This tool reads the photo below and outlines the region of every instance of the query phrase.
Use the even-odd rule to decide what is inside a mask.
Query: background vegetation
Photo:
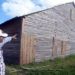
[[[72,56],[68,56],[65,58],[57,58],[53,60],[50,60],[39,63],[34,63],[26,65],[12,65],[8,66],[7,64],[6,71],[6,75],[75,75],[75,55],[70,55]]]

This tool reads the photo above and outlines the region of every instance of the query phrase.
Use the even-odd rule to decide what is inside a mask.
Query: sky
[[[35,12],[49,8],[53,8],[52,7],[67,3],[71,2],[75,2],[75,0],[0,0],[0,24],[14,17],[19,16],[25,15]]]

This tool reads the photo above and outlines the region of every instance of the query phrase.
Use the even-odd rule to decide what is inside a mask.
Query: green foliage
[[[69,56],[65,58],[57,58],[54,60],[50,60],[39,63],[34,63],[26,65],[15,65],[7,66],[6,70],[7,74],[5,75],[75,75],[75,55],[70,55],[72,56]]]

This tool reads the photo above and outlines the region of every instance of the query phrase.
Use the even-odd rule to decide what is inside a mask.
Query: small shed
[[[30,14],[23,16],[14,18],[4,23],[0,26],[0,29],[2,29],[6,32],[10,34],[8,35],[12,35],[16,33],[18,34],[17,38],[18,38],[15,42],[13,39],[10,43],[6,44],[4,53],[5,61],[10,63],[14,63],[15,62],[21,64],[28,64],[34,62],[39,62],[50,59],[53,59],[57,57],[64,57],[71,54],[75,54],[75,9],[73,3],[69,3],[65,4],[48,9],[41,11]]]

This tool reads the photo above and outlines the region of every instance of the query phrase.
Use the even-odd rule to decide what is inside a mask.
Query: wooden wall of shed
[[[72,3],[68,4],[66,4],[52,8],[53,9],[48,9],[44,11],[35,13],[29,15],[24,18],[23,29],[23,33],[27,33],[28,35],[35,36],[36,41],[35,50],[35,62],[39,62],[45,60],[57,57],[69,55],[74,53],[75,54],[75,43],[74,39],[75,41],[74,35],[73,38],[70,34],[68,37],[69,40],[68,40],[64,38],[62,38],[63,33],[64,35],[64,37],[70,33],[73,33],[71,32],[75,33],[75,17],[72,15],[75,15],[74,9],[75,11],[75,9]],[[53,41],[53,36],[55,39],[55,41]],[[55,37],[60,37],[59,39]]]
[[[17,39],[15,40],[11,40],[13,41],[6,43],[8,44],[5,44],[3,48],[4,54],[3,52],[4,58],[4,60],[6,64],[19,64],[20,60],[20,46],[21,32],[22,18],[17,18],[19,17],[12,19],[4,23],[0,26],[0,30],[1,29],[5,32],[9,34],[9,36],[11,36],[15,34],[17,34]]]
[[[35,37],[31,35],[29,35],[29,34],[24,32],[25,30],[25,24],[26,26],[25,22],[25,18],[23,18],[22,23],[22,29],[21,38],[21,42],[20,55],[20,64],[24,65],[22,64],[28,64],[34,62],[35,56],[35,49],[34,45],[36,44],[35,39]]]

